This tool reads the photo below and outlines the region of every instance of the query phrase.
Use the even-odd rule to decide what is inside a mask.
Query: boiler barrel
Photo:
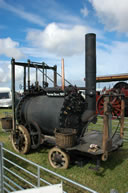
[[[64,97],[53,96],[51,97],[42,95],[42,96],[29,97],[29,99],[24,101],[24,102],[21,108],[21,113],[22,121],[25,123],[29,124],[35,122],[37,123],[40,128],[42,132],[42,133],[46,134],[53,135],[54,131],[55,128],[59,128],[60,126],[59,118],[60,116],[61,109],[63,105],[64,99]]]

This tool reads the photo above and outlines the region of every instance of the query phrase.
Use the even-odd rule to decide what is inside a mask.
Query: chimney
[[[82,113],[82,118],[81,118],[83,122],[86,122],[93,117],[96,113],[96,34],[90,33],[85,35],[85,68],[86,86],[86,100],[88,104],[88,108],[86,109],[85,110],[83,114]]]

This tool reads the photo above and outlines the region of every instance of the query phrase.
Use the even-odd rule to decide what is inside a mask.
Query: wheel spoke
[[[39,127],[37,123],[33,121],[31,123],[27,124],[28,128],[30,132],[31,142],[31,148],[33,149],[37,149],[39,146],[41,142],[41,132]]]
[[[30,135],[32,136],[35,135],[33,136],[38,135],[38,132],[31,132]]]

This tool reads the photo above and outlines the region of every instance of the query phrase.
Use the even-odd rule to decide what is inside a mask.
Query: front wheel
[[[60,149],[56,147],[52,148],[49,152],[48,157],[50,163],[53,168],[56,168],[67,169],[69,165],[70,159],[68,154]]]
[[[16,152],[23,154],[25,154],[29,152],[31,144],[31,141],[29,133],[27,129],[22,125],[18,125],[18,126],[15,132],[13,132],[11,140],[12,141],[12,145]]]

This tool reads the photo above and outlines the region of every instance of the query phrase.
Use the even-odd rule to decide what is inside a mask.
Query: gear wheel
[[[63,106],[61,109],[60,118],[60,127],[63,128],[71,128],[78,129],[82,128],[81,115],[84,111],[87,105],[87,103],[83,98],[80,93],[74,92],[72,93],[71,93],[67,96],[66,96],[64,101]]]
[[[21,112],[22,112],[21,109],[23,104],[27,99],[28,101],[29,95],[24,95],[20,101],[19,102],[17,106],[16,113],[16,118],[18,122],[18,124],[23,124],[24,126],[25,122],[25,120],[24,122]]]

